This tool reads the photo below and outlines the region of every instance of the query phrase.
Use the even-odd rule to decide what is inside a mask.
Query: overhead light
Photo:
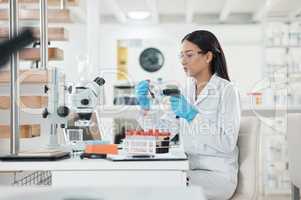
[[[271,0],[267,0],[266,3],[266,7],[270,7],[271,5]]]
[[[143,20],[149,17],[150,16],[150,12],[146,11],[131,11],[127,13],[127,14],[130,19],[137,20]]]

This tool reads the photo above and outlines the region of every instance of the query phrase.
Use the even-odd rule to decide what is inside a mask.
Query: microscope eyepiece
[[[81,102],[81,104],[86,106],[89,105],[90,102],[89,99],[82,99]]]

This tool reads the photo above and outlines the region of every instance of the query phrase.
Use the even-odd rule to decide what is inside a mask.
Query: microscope
[[[69,98],[69,104],[70,104],[69,108],[73,114],[73,118],[69,120],[67,127],[65,129],[64,133],[66,144],[70,144],[73,150],[79,150],[79,151],[83,149],[86,141],[90,141],[96,139],[93,135],[95,135],[92,130],[98,129],[95,131],[98,133],[97,136],[100,137],[100,133],[97,113],[95,111],[96,105],[97,107],[98,97],[102,94],[100,89],[105,83],[105,79],[97,77],[92,81],[85,85],[80,86],[68,87],[68,91],[70,95]],[[93,113],[95,113],[96,121],[92,119],[92,118]]]
[[[91,123],[91,118],[96,108],[97,104],[99,95],[100,97],[100,88],[105,84],[105,80],[101,77],[97,77],[91,82],[83,86],[69,87],[64,87],[64,93],[66,93],[69,100],[67,103],[59,101],[60,91],[59,93],[60,87],[57,80],[59,79],[58,73],[55,69],[52,76],[52,81],[48,89],[49,95],[48,107],[44,109],[42,116],[46,119],[47,118],[51,122],[50,137],[48,146],[53,147],[58,147],[59,145],[57,134],[58,124],[63,129],[65,141],[67,145],[72,145],[72,148],[78,144],[83,146],[84,134],[84,130],[88,130]],[[70,126],[70,121],[74,121],[74,125]]]
[[[90,125],[91,118],[92,114],[94,111],[97,104],[97,100],[99,95],[100,95],[100,87],[105,84],[105,80],[102,78],[98,77],[96,78],[95,78],[93,82],[89,83],[85,86],[76,86],[73,91],[72,87],[67,88],[71,94],[71,104],[70,108],[73,112],[77,114],[79,118],[76,122],[75,120],[75,126],[80,127],[86,127]]]

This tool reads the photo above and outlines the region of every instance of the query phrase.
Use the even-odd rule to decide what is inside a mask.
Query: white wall
[[[129,76],[135,81],[142,79],[149,78],[153,79],[159,77],[161,77],[167,81],[178,80],[184,84],[185,77],[178,59],[177,58],[180,48],[180,41],[186,34],[194,30],[201,29],[206,29],[211,31],[218,37],[225,52],[231,79],[238,84],[242,94],[244,94],[252,89],[254,83],[261,79],[262,57],[262,38],[261,27],[258,25],[232,25],[200,26],[180,24],[173,24],[169,25],[147,26],[133,26],[102,25],[100,33],[101,50],[100,55],[100,63],[101,68],[112,69],[116,69],[116,43],[118,39],[144,39],[143,47],[135,52],[129,50]],[[142,49],[150,46],[154,46],[160,49],[165,54],[165,65],[161,70],[153,74],[145,72],[139,65],[138,59]]]
[[[87,54],[87,37],[86,26],[82,24],[71,24],[67,26],[67,28],[69,37],[69,41],[65,42],[56,42],[52,44],[52,46],[61,47],[64,51],[64,60],[62,61],[53,62],[49,61],[49,65],[58,67],[63,70],[66,74],[66,79],[73,82],[73,81],[77,81],[79,77],[83,74],[80,68],[80,66],[83,62],[84,59]],[[90,71],[86,69],[84,72]]]

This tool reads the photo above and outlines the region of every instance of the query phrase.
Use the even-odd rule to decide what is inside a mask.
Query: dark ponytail
[[[211,51],[213,55],[213,57],[210,70],[212,74],[216,73],[217,75],[218,76],[229,81],[230,81],[229,75],[228,74],[226,61],[223,50],[222,49],[219,42],[213,33],[203,30],[200,30],[189,33],[182,39],[182,43],[186,40],[193,43],[199,47],[200,49],[206,53],[209,51]]]

